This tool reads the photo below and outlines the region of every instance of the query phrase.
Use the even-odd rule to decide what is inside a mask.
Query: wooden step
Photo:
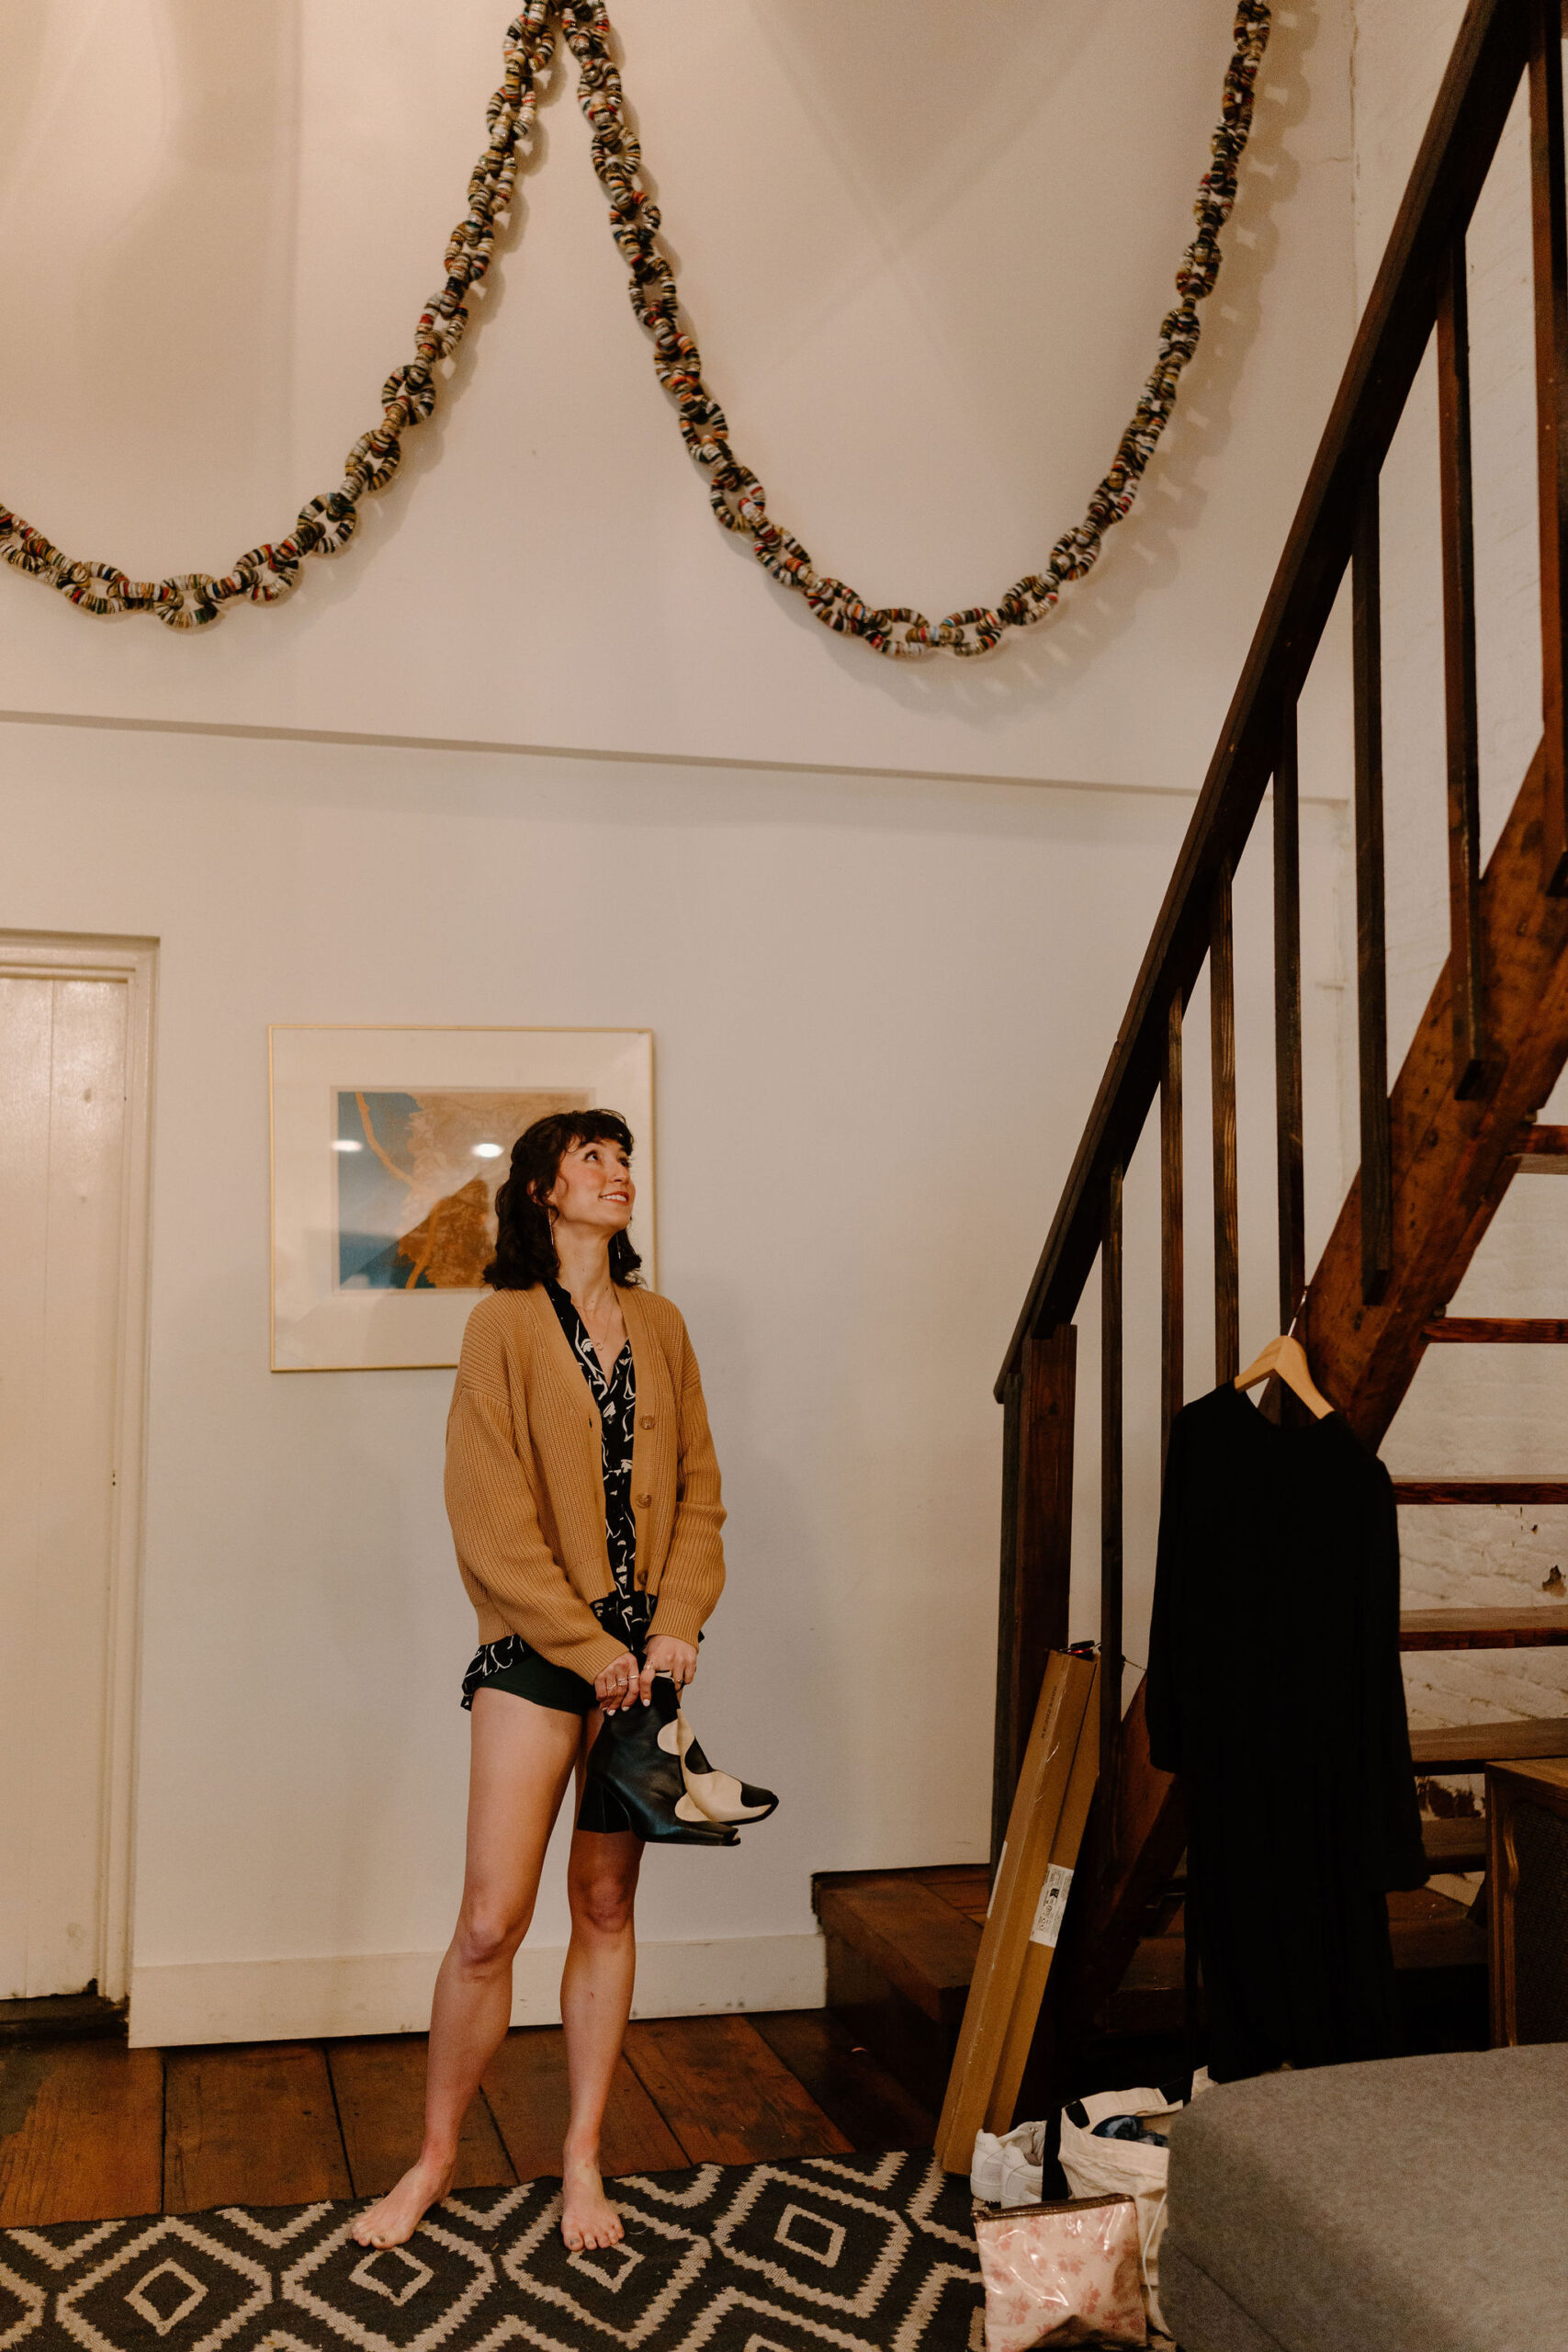
[[[1401,1611],[1399,1646],[1404,1652],[1531,1647],[1568,1645],[1568,1605],[1550,1601],[1507,1609],[1461,1608]]]
[[[1395,1476],[1392,1481],[1397,1503],[1413,1505],[1463,1504],[1568,1504],[1568,1476],[1502,1477],[1422,1477]]]
[[[1431,1888],[1394,1892],[1386,1896],[1393,1962],[1397,1972],[1467,1967],[1484,1968],[1487,1961],[1487,1936],[1467,1906]]]
[[[1487,1939],[1465,1905],[1435,1890],[1425,1888],[1388,1894],[1390,1941],[1395,1970],[1400,1973],[1435,1969],[1484,1968]],[[1185,1946],[1179,1920],[1163,1934],[1142,1939],[1122,1982],[1104,2007],[1104,2027],[1111,2034],[1179,2034],[1185,2022]],[[1454,1871],[1477,1867],[1456,1845],[1455,1859],[1434,1860],[1433,1867]],[[1448,1832],[1461,1825],[1445,1822],[1422,1826]],[[1462,1826],[1468,1830],[1484,1832],[1484,1823],[1470,1822]]]
[[[981,1928],[944,1900],[912,1871],[863,1874],[825,1874],[817,1880],[817,1908],[826,1934],[845,1940],[934,2022],[962,2011],[979,1946]]]
[[[928,2106],[940,2103],[979,1944],[979,1924],[957,1907],[962,1901],[973,1910],[985,1873],[968,1865],[947,1869],[818,1875],[813,1898],[824,1928],[828,1955],[827,2006],[912,2095]],[[1183,1907],[1174,1899],[1163,1908],[1161,1931],[1140,1939],[1119,1987],[1096,2006],[1111,2034],[1180,2031],[1183,1996]],[[1464,1906],[1432,1890],[1389,1895],[1391,1938],[1396,1970],[1450,1968],[1484,1962],[1485,1938]],[[1460,1872],[1484,1867],[1485,1821],[1474,1818],[1422,1821],[1425,1848],[1433,1870]],[[1483,1731],[1525,1733],[1542,1727],[1522,1724],[1484,1727]]]
[[[1532,1344],[1568,1345],[1568,1318],[1515,1317],[1476,1317],[1443,1316],[1427,1323],[1423,1333],[1429,1343]]]
[[[940,2109],[980,1943],[981,1921],[971,1915],[982,1875],[970,1867],[947,1871],[821,1873],[813,1882],[814,1903],[824,1931],[827,1970],[826,2005],[908,2090],[929,2109]]]
[[[1568,1126],[1536,1124],[1528,1130],[1516,1159],[1516,1173],[1551,1174],[1568,1173]]]
[[[1568,1757],[1568,1718],[1506,1721],[1415,1730],[1410,1734],[1413,1760],[1418,1771],[1429,1774],[1473,1772],[1491,1762],[1509,1762]]]
[[[1425,1817],[1422,1822],[1423,1843],[1427,1860],[1434,1871],[1461,1873],[1487,1867],[1487,1824],[1483,1815],[1438,1819]]]

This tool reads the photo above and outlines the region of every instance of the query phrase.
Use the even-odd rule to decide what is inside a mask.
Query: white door
[[[111,1577],[125,1201],[130,987],[123,978],[39,976],[0,976],[0,1998],[78,1993],[97,1976],[103,1947]]]

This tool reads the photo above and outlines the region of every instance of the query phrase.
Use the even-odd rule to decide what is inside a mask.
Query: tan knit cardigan
[[[602,1627],[589,1604],[614,1592],[605,1526],[601,1416],[546,1289],[494,1292],[475,1306],[467,1326],[447,1428],[445,1494],[462,1580],[476,1609],[481,1644],[515,1633],[545,1657],[592,1681],[626,1646]],[[671,1302],[640,1288],[617,1292],[633,1352],[637,1385],[632,1476],[637,1585],[656,1600],[650,1632],[694,1644],[725,1582],[720,1482],[697,1365],[682,1318]]]

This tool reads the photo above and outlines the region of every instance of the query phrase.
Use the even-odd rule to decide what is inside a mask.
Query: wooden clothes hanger
[[[1277,1375],[1320,1420],[1336,1409],[1315,1385],[1304,1351],[1294,1337],[1285,1333],[1271,1340],[1253,1363],[1236,1376],[1235,1385],[1238,1391],[1250,1388],[1271,1375]]]

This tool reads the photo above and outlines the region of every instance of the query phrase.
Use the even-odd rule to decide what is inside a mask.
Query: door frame
[[[108,1565],[104,1785],[99,1866],[100,1923],[96,1971],[100,1996],[116,2003],[129,1996],[134,1868],[134,1811],[142,1570],[150,1263],[151,1112],[158,941],[149,938],[0,930],[0,977],[119,980],[127,987],[126,1100],[114,1423],[114,1491]]]

